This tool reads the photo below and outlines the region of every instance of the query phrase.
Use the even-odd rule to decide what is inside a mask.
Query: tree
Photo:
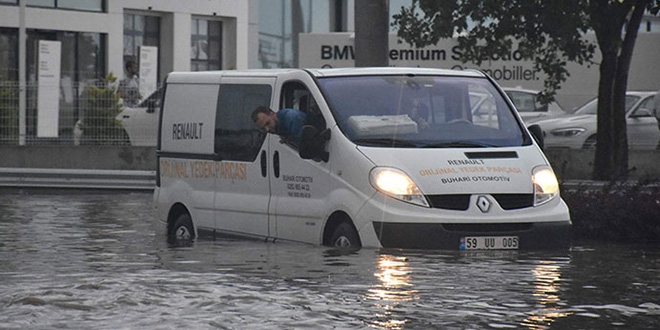
[[[83,144],[107,145],[124,145],[128,144],[128,137],[116,116],[121,112],[122,108],[119,102],[119,97],[116,91],[116,77],[111,73],[96,85],[89,86],[81,95],[81,101],[84,110],[82,116]]]
[[[402,7],[400,13],[394,16],[394,26],[398,28],[398,36],[413,46],[420,47],[436,44],[440,38],[457,37],[459,47],[462,51],[462,62],[472,61],[479,66],[483,60],[495,55],[503,56],[511,51],[515,41],[521,54],[534,61],[535,68],[546,73],[541,101],[548,102],[553,99],[557,90],[570,74],[566,69],[567,61],[587,65],[592,65],[597,46],[585,38],[585,32],[594,31],[602,57],[598,90],[598,137],[594,164],[593,179],[608,180],[625,177],[628,170],[628,148],[626,136],[625,105],[628,72],[638,30],[644,12],[648,9],[655,15],[660,7],[660,0],[561,0],[545,1],[511,0],[490,1],[484,0],[443,1],[429,0],[414,0],[410,8]]]

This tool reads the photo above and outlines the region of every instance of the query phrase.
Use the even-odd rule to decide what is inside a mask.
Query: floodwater
[[[660,247],[577,242],[570,251],[470,253],[455,251],[408,251],[367,249],[346,253],[322,247],[283,242],[269,243],[257,241],[202,238],[187,246],[169,246],[163,237],[155,234],[151,193],[67,192],[50,193],[3,191],[0,196],[0,329],[520,329],[660,329]]]

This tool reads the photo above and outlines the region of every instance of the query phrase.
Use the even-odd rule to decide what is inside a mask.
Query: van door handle
[[[267,175],[267,155],[265,150],[262,150],[261,154],[261,158],[260,163],[261,161],[261,173],[263,177],[266,177]]]
[[[273,157],[273,164],[274,174],[276,178],[279,178],[280,174],[279,151],[275,151]]]

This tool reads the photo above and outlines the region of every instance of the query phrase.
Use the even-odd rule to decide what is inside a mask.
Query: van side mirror
[[[320,132],[313,126],[309,125],[304,125],[302,131],[302,136],[299,148],[299,154],[301,158],[308,159],[321,160],[325,162],[329,161],[329,153],[324,150],[326,142],[330,139],[330,129],[325,129]]]
[[[535,124],[530,126],[529,125],[528,129],[537,143],[541,149],[544,149],[544,140],[543,131],[539,125]]]

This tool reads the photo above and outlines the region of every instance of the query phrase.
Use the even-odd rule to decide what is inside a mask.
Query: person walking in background
[[[653,100],[654,102],[653,113],[657,121],[658,125],[658,129],[660,130],[660,90],[658,90],[655,95]],[[656,150],[660,150],[660,141],[658,141],[658,143],[656,147]]]
[[[660,130],[660,90],[658,90],[654,97],[654,107],[653,112],[655,117],[658,122],[658,127]]]
[[[123,100],[123,104],[127,106],[136,106],[139,102],[141,98],[139,87],[138,66],[136,62],[132,60],[128,60],[125,64],[126,74],[124,79],[120,81],[118,89],[119,96]]]

